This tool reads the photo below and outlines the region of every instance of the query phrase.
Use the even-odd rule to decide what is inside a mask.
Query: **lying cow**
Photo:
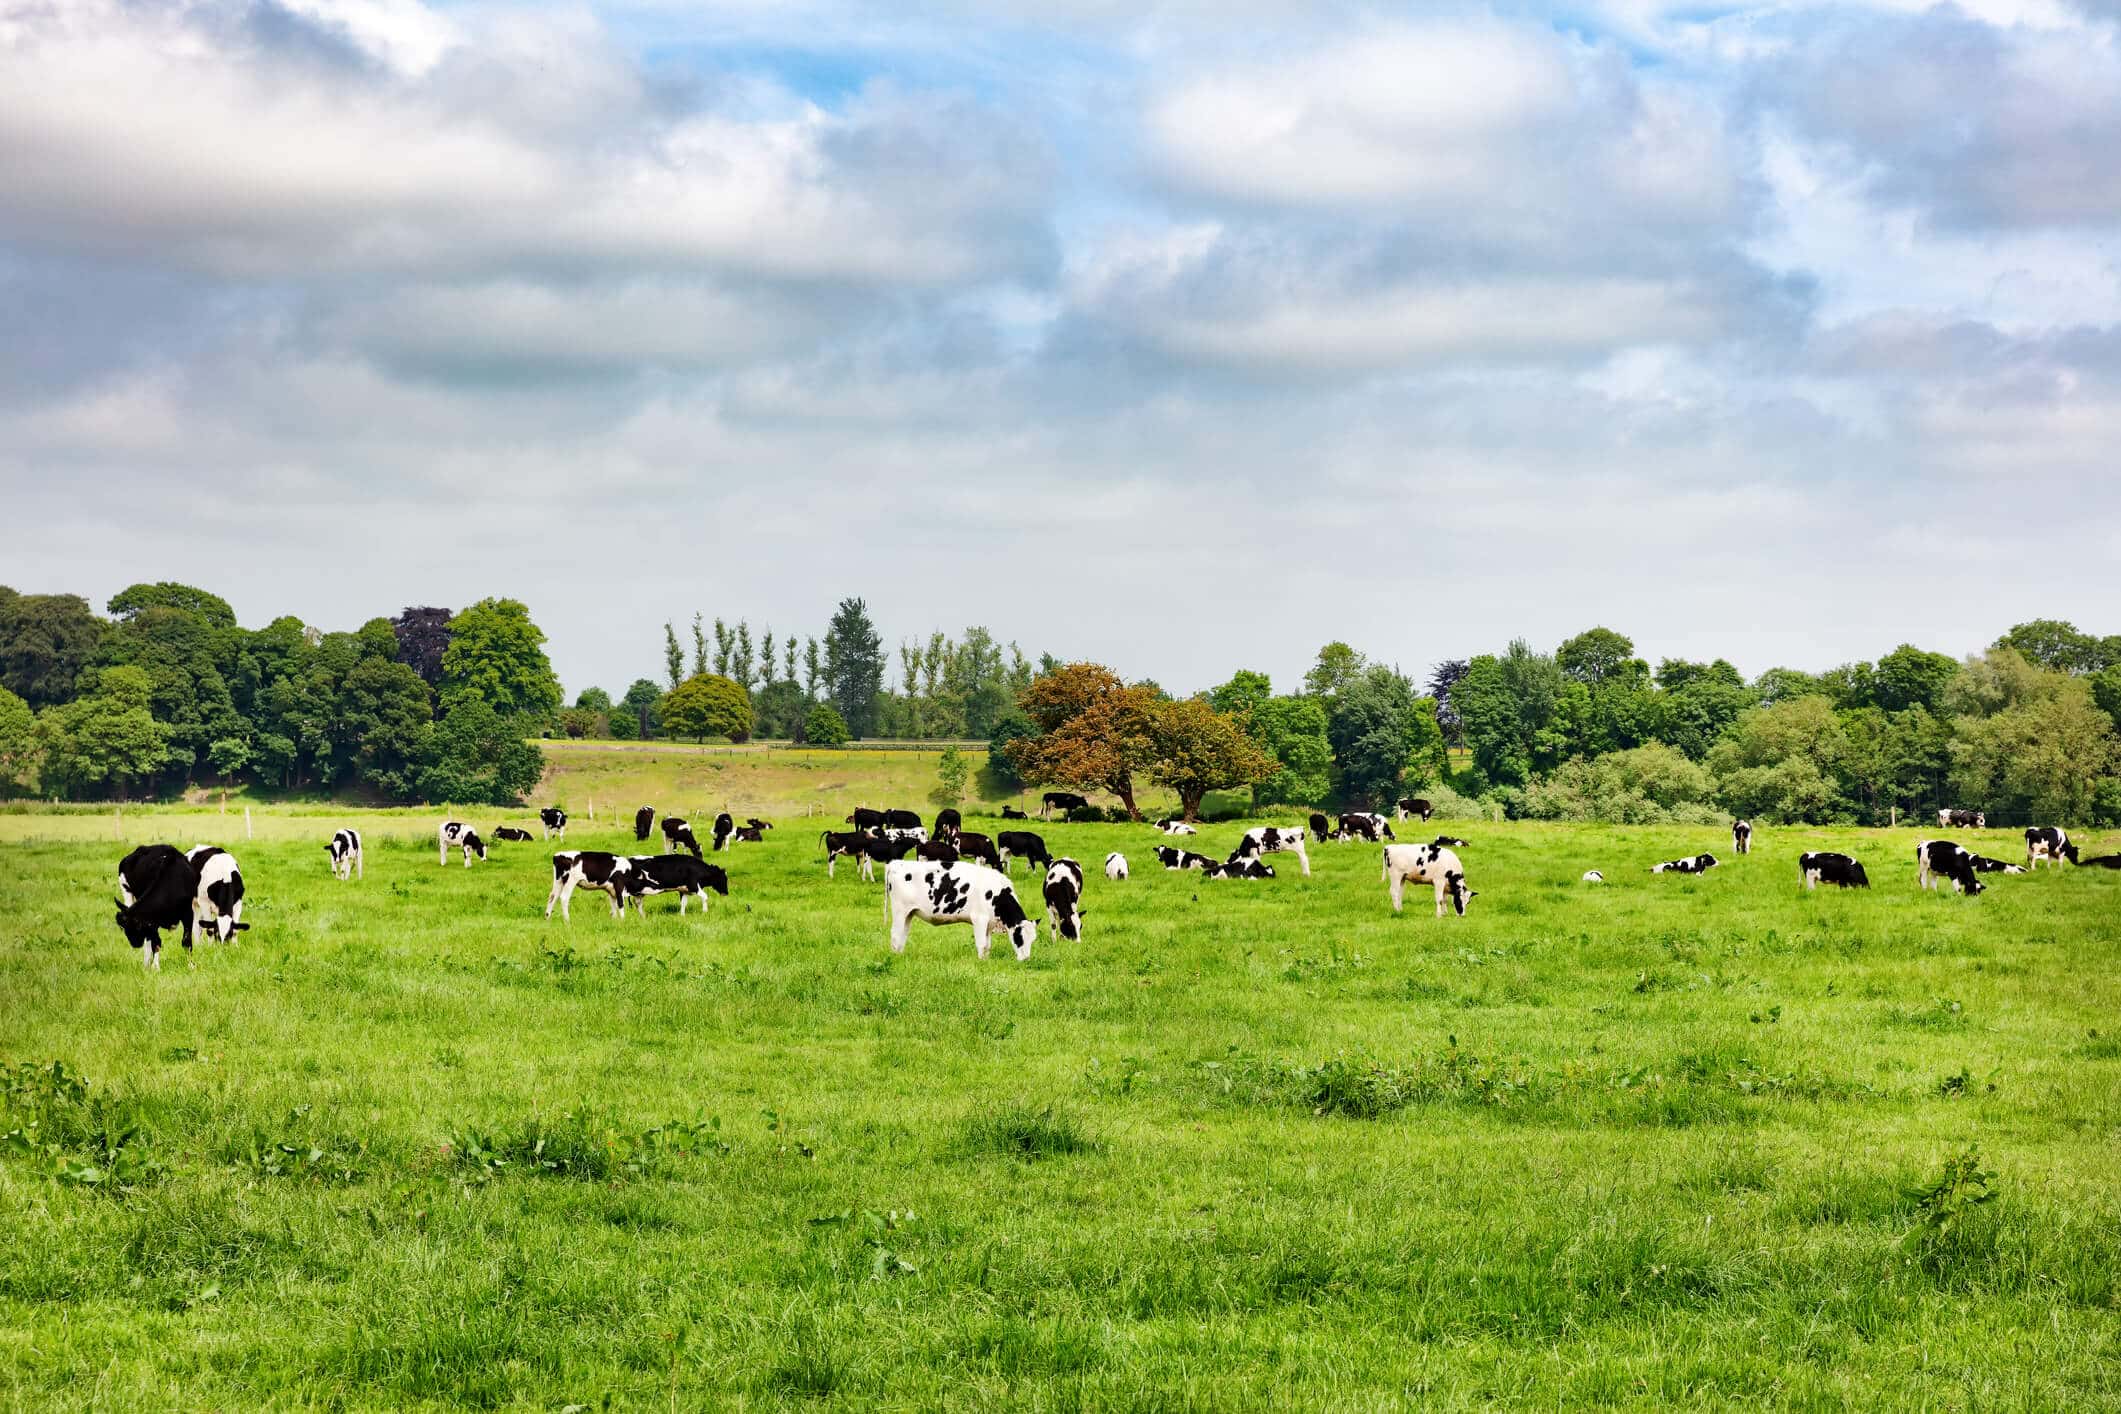
[[[645,917],[644,900],[647,896],[675,892],[680,896],[679,915],[683,915],[691,898],[700,897],[703,917],[707,911],[707,891],[712,891],[726,897],[729,891],[726,870],[684,853],[630,857],[622,877],[621,915],[628,900],[632,903],[637,914]]]
[[[557,837],[563,840],[569,817],[565,811],[556,807],[546,807],[538,812],[545,839]]]
[[[365,878],[365,867],[359,831],[349,828],[343,828],[336,831],[327,847],[331,869],[335,877],[341,881],[354,877]]]
[[[1270,879],[1276,876],[1273,868],[1257,858],[1233,858],[1217,863],[1212,863],[1203,869],[1203,876],[1208,879]]]
[[[1980,855],[1969,853],[1969,860],[1976,873],[1999,873],[2017,875],[2022,875],[2028,872],[2027,867]]]
[[[1463,848],[1468,847],[1468,841],[1462,838],[1445,835],[1439,835],[1431,843],[1439,847],[1450,848]]]
[[[1979,881],[1971,854],[1955,842],[1940,840],[1924,840],[1915,847],[1918,866],[1918,885],[1924,889],[1933,889],[1938,879],[1949,880],[1962,895],[1977,895],[1987,887]]]
[[[1397,839],[1390,825],[1382,815],[1368,812],[1351,812],[1340,815],[1338,838],[1357,839],[1372,843]]]
[[[1007,820],[1024,820],[1029,818],[1025,812],[1012,806],[1004,804],[1000,812],[1000,818]]]
[[[1468,887],[1462,863],[1452,850],[1433,845],[1414,844],[1390,844],[1382,850],[1383,878],[1387,884],[1394,914],[1402,912],[1405,885],[1409,881],[1432,884],[1434,890],[1437,918],[1443,916],[1447,897],[1458,916],[1464,916],[1470,899],[1478,893]]]
[[[181,943],[188,955],[192,949],[199,876],[184,853],[169,844],[140,845],[119,862],[115,920],[131,946],[142,951],[143,969],[158,971],[162,930],[179,927]]]
[[[1401,820],[1418,817],[1425,825],[1433,811],[1433,806],[1430,801],[1420,798],[1409,797],[1399,799],[1396,803],[1396,817]]]
[[[1985,814],[1979,811],[1947,808],[1942,808],[1937,811],[1939,828],[1985,828]]]
[[[761,828],[746,825],[735,829],[729,838],[729,845],[741,842],[746,843],[762,843],[765,837],[764,832]]]
[[[1155,821],[1154,826],[1158,831],[1170,836],[1192,836],[1198,833],[1197,828],[1175,817],[1166,817]]]
[[[496,842],[529,842],[533,837],[527,830],[505,825],[494,828],[493,837]]]
[[[634,826],[636,841],[647,842],[656,812],[652,807],[642,806],[635,813]]]
[[[934,925],[964,922],[972,927],[977,955],[983,961],[989,954],[991,936],[1007,937],[1019,962],[1029,958],[1036,933],[1036,923],[1028,917],[1006,876],[985,866],[962,862],[951,866],[913,861],[886,865],[887,907],[890,920],[890,947],[895,954],[904,952],[910,920],[917,918]]]
[[[1041,818],[1050,818],[1050,812],[1057,807],[1065,812],[1083,808],[1089,804],[1086,798],[1078,794],[1056,791],[1050,791],[1043,794],[1042,803]]]
[[[1719,862],[1713,854],[1704,853],[1694,856],[1660,863],[1651,867],[1649,872],[1656,873],[1672,872],[1683,874],[1703,874],[1708,870],[1718,866]]]
[[[1220,862],[1210,857],[1180,847],[1158,847],[1154,853],[1158,861],[1167,871],[1180,871],[1190,869],[1206,870],[1219,867]]]
[[[1861,863],[1848,855],[1834,852],[1806,852],[1799,855],[1800,876],[1810,892],[1821,882],[1841,888],[1870,888],[1869,881]]]
[[[1107,854],[1104,866],[1105,877],[1112,881],[1125,881],[1128,876],[1128,864],[1124,854],[1115,851]]]
[[[1305,831],[1300,827],[1261,826],[1247,831],[1232,858],[1249,858],[1276,852],[1294,852],[1298,855],[1302,876],[1309,877],[1310,871],[1304,843]]]
[[[684,818],[666,816],[661,823],[660,828],[666,842],[666,850],[673,852],[683,849],[697,859],[703,859],[704,855],[700,845]]]
[[[446,866],[450,849],[454,846],[462,849],[464,867],[469,868],[474,855],[482,861],[487,857],[485,844],[469,826],[459,821],[448,821],[441,825],[438,832],[439,862]]]
[[[2112,870],[2121,870],[2121,855],[2105,855],[2082,859],[2078,861],[2080,867],[2091,868],[2102,868]]]
[[[1053,859],[1040,835],[1026,831],[1004,831],[997,835],[995,841],[1004,871],[1013,873],[1012,857],[1020,855],[1035,866],[1049,866]]]
[[[2027,827],[2024,833],[2027,849],[2027,870],[2035,870],[2043,860],[2058,866],[2066,859],[2074,865],[2080,862],[2078,846],[2071,842],[2063,829],[2055,826]]]
[[[1749,853],[1753,828],[1747,820],[1735,819],[1731,825],[1735,854],[1744,855]]]
[[[1043,892],[1048,918],[1061,938],[1068,941],[1081,941],[1083,911],[1080,906],[1084,882],[1083,871],[1079,863],[1071,858],[1062,857],[1052,861],[1045,875]]]
[[[622,916],[633,860],[607,852],[583,850],[555,852],[552,857],[553,881],[544,915],[549,919],[556,903],[562,911],[563,921],[572,922],[569,907],[572,892],[579,887],[603,892],[608,896],[613,917]]]

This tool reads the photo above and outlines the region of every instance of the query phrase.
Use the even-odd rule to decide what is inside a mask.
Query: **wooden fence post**
[[[252,821],[250,808],[246,805],[244,814],[246,833],[246,840],[252,839]]]

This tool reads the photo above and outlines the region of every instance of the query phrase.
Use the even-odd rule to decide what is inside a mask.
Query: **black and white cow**
[[[961,855],[952,838],[939,837],[930,841],[919,844],[915,850],[915,857],[921,860],[947,864],[956,862]]]
[[[1035,866],[1049,866],[1053,859],[1040,835],[1026,831],[1004,831],[997,834],[995,841],[1005,872],[1013,872],[1012,857],[1020,855]]]
[[[192,948],[199,875],[183,852],[165,843],[134,848],[119,864],[115,920],[132,947],[142,950],[143,969],[158,971],[162,930],[178,927],[182,944],[188,954]]]
[[[1154,826],[1158,831],[1170,836],[1192,836],[1198,833],[1197,828],[1174,817],[1165,817],[1154,822]]]
[[[884,838],[897,842],[904,842],[916,845],[926,843],[929,838],[928,831],[922,826],[917,824],[911,827],[887,826],[877,832]]]
[[[961,857],[979,862],[996,869],[1002,869],[1002,857],[993,839],[984,833],[960,831],[953,843]]]
[[[1430,844],[1390,844],[1382,850],[1383,878],[1387,885],[1394,914],[1402,912],[1405,885],[1409,881],[1431,884],[1435,890],[1436,916],[1442,918],[1447,898],[1459,917],[1466,913],[1469,900],[1478,893],[1468,887],[1463,865],[1452,850]]]
[[[1053,860],[1047,870],[1042,888],[1048,917],[1060,938],[1069,941],[1081,941],[1083,910],[1079,907],[1084,885],[1083,869],[1073,858],[1061,857]]]
[[[1918,869],[1918,885],[1924,889],[1934,888],[1938,879],[1949,880],[1961,894],[1980,894],[1987,887],[1979,881],[1971,854],[1955,842],[1942,840],[1924,840],[1915,847]]]
[[[1179,871],[1191,869],[1205,870],[1217,866],[1220,862],[1211,857],[1193,852],[1180,847],[1165,846],[1156,848],[1154,855],[1158,862],[1168,871]]]
[[[1741,819],[1734,819],[1731,826],[1735,853],[1739,855],[1749,854],[1753,828],[1748,821]]]
[[[953,836],[962,829],[962,818],[959,810],[953,807],[947,807],[939,811],[935,819],[932,835],[935,840],[945,840]]]
[[[199,878],[194,897],[195,930],[204,935],[210,932],[215,941],[225,943],[231,941],[236,931],[248,931],[248,925],[239,922],[245,889],[242,876],[233,856],[218,846],[198,845],[188,852],[187,859]]]
[[[734,832],[736,827],[732,815],[725,811],[717,814],[713,822],[712,831],[712,848],[716,853],[726,849],[730,837]]]
[[[557,837],[563,840],[569,818],[565,811],[556,807],[540,808],[539,815],[544,837],[549,839]]]
[[[1656,873],[1670,872],[1684,874],[1703,874],[1708,870],[1718,866],[1719,862],[1713,854],[1704,853],[1694,856],[1660,863],[1651,867],[1649,872]]]
[[[1083,808],[1089,804],[1086,798],[1078,794],[1055,791],[1043,793],[1041,818],[1050,818],[1050,813],[1053,808],[1059,807],[1065,812]]]
[[[726,870],[684,853],[629,857],[623,877],[622,915],[624,902],[631,901],[636,913],[645,916],[644,901],[647,896],[675,892],[680,895],[679,914],[684,915],[690,897],[700,897],[703,917],[707,911],[707,891],[728,896],[728,883]]]
[[[825,832],[822,837],[827,859],[828,877],[834,877],[837,858],[847,857],[858,861],[860,878],[873,881],[875,864],[900,860],[917,846],[913,840],[894,840],[878,834],[857,831],[853,832]]]
[[[762,843],[765,837],[763,829],[751,826],[743,826],[735,829],[729,837],[728,844],[732,846],[736,843]]]
[[[534,837],[527,830],[505,825],[494,828],[493,837],[496,842],[528,842]]]
[[[845,822],[854,826],[857,831],[869,830],[881,828],[885,822],[884,818],[885,812],[871,808],[856,806],[849,816],[845,817]]]
[[[1128,862],[1122,853],[1116,851],[1107,854],[1104,866],[1105,877],[1112,881],[1125,881],[1128,877]]]
[[[747,817],[745,823],[746,828],[763,833],[773,828],[773,823],[758,817]]]
[[[1274,869],[1259,858],[1245,858],[1234,857],[1219,863],[1212,863],[1203,869],[1204,877],[1210,879],[1270,879],[1276,876]]]
[[[2036,869],[2043,860],[2058,866],[2066,859],[2073,865],[2079,863],[2079,849],[2068,837],[2064,830],[2055,826],[2027,827],[2024,833],[2027,849],[2027,869]]]
[[[1367,842],[1376,843],[1397,839],[1391,827],[1382,815],[1368,812],[1352,812],[1342,814],[1339,819],[1339,838],[1357,839]]]
[[[1822,882],[1841,888],[1870,888],[1869,882],[1862,864],[1851,856],[1834,852],[1806,852],[1799,855],[1800,876],[1809,892]]]
[[[1312,837],[1323,843],[1333,837],[1331,823],[1325,813],[1313,812],[1308,816],[1307,823]]]
[[[1028,917],[1006,876],[984,866],[961,861],[953,866],[921,862],[892,863],[886,867],[887,905],[890,922],[890,947],[895,954],[904,952],[910,920],[917,918],[934,925],[964,922],[973,928],[977,954],[983,961],[989,954],[991,936],[1006,937],[1020,962],[1028,960],[1036,934],[1036,923]]]
[[[335,832],[327,848],[330,866],[335,877],[342,882],[354,877],[366,878],[360,833],[352,828],[342,828]]]
[[[461,821],[447,821],[440,826],[438,832],[438,847],[439,863],[446,865],[451,847],[457,847],[462,849],[464,867],[469,868],[474,855],[481,860],[486,859],[486,847],[475,831]]]
[[[1432,802],[1422,798],[1408,797],[1399,799],[1396,803],[1396,818],[1403,820],[1417,817],[1425,824],[1433,812]]]
[[[1976,873],[1999,873],[2017,875],[2022,875],[2028,873],[2028,867],[1976,854],[1970,852],[1968,856],[1970,862]]]
[[[1462,838],[1445,835],[1439,835],[1431,843],[1439,847],[1448,848],[1463,848],[1468,847],[1468,842]]]
[[[1305,830],[1301,827],[1262,826],[1247,830],[1231,858],[1253,858],[1267,853],[1294,852],[1298,857],[1302,875],[1309,878],[1310,872],[1305,845]]]
[[[655,810],[651,807],[643,806],[636,810],[634,821],[636,841],[644,842],[648,840],[655,817]]]
[[[622,916],[629,876],[634,865],[631,859],[607,852],[586,850],[555,852],[552,857],[553,881],[545,912],[548,920],[556,903],[560,907],[564,921],[571,921],[569,906],[572,892],[579,887],[603,892],[609,897],[613,917]]]
[[[1592,869],[1584,872],[1580,877],[1581,882],[1593,884],[1602,884],[1605,878],[1601,870]]]
[[[1985,814],[1979,811],[1949,808],[1942,808],[1937,811],[1939,828],[1985,828]]]
[[[1025,812],[1015,807],[1004,804],[1000,812],[1000,818],[1007,820],[1013,819],[1022,820],[1030,818]]]
[[[700,845],[684,818],[666,816],[659,825],[666,842],[666,850],[673,852],[682,849],[690,853],[697,859],[703,859],[704,855]]]

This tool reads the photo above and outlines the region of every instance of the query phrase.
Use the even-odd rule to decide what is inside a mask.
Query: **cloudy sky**
[[[1442,10],[1271,0],[929,0],[458,4],[417,0],[0,0],[0,482],[10,526],[0,583],[104,597],[136,579],[179,578],[223,592],[248,624],[288,611],[333,629],[404,606],[510,593],[531,603],[570,691],[656,672],[663,619],[695,611],[817,632],[839,596],[866,595],[888,640],[981,622],[1005,639],[1192,689],[1248,665],[1291,679],[1329,637],[1409,666],[1608,623],[1647,652],[1819,668],[1912,641],[1964,653],[2032,615],[2121,632],[2121,6],[2102,0],[1730,5],[1634,0]]]

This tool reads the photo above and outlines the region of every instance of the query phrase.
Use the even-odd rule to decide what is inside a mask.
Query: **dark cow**
[[[1035,866],[1049,866],[1053,859],[1040,835],[1026,831],[1003,831],[995,837],[1004,872],[1013,872],[1012,856],[1020,855]]]
[[[950,866],[915,861],[887,865],[886,876],[891,948],[895,954],[905,951],[909,922],[915,917],[934,925],[963,922],[972,926],[977,954],[983,961],[988,955],[991,936],[1007,937],[1019,961],[1028,960],[1036,934],[1036,923],[1028,917],[1006,876],[983,866],[962,862]]]
[[[1418,817],[1425,824],[1434,810],[1431,802],[1423,798],[1408,797],[1399,799],[1396,803],[1396,817],[1402,820]]]
[[[2024,833],[2027,849],[2027,870],[2035,870],[2043,860],[2058,866],[2065,858],[2073,865],[2079,863],[2079,849],[2061,828],[2053,826],[2027,827]]]
[[[1259,858],[1234,858],[1218,863],[1212,863],[1203,868],[1204,877],[1210,879],[1270,879],[1276,876],[1274,869]]]
[[[935,819],[932,835],[936,840],[944,840],[954,835],[962,829],[962,818],[960,813],[955,807],[947,807],[939,811]]]
[[[745,823],[746,828],[763,833],[773,828],[772,822],[755,817],[747,817]]]
[[[730,813],[725,811],[717,814],[713,822],[712,831],[712,850],[719,852],[726,848],[730,837],[736,828],[734,820]]]
[[[911,830],[924,828],[923,821],[916,811],[900,809],[888,809],[883,812],[883,827],[892,830]]]
[[[860,876],[866,880],[874,880],[874,864],[900,860],[916,846],[916,841],[892,839],[880,835],[859,831],[855,832],[825,832],[822,837],[827,857],[828,877],[835,877],[836,860],[841,856],[858,860]]]
[[[1307,823],[1313,837],[1322,842],[1332,837],[1331,823],[1325,813],[1313,812],[1308,817]]]
[[[1979,881],[1971,854],[1955,842],[1940,840],[1925,840],[1917,844],[1918,884],[1924,889],[1934,888],[1938,879],[1949,880],[1961,894],[1973,895],[1983,892],[1986,887]]]
[[[1808,891],[1815,889],[1818,884],[1824,883],[1843,888],[1870,888],[1869,881],[1861,863],[1848,855],[1834,852],[1806,852],[1799,855],[1800,874]]]
[[[1750,844],[1753,828],[1747,820],[1735,819],[1731,826],[1734,844],[1734,852],[1739,855],[1747,855],[1750,851]]]
[[[526,830],[510,826],[502,825],[495,828],[492,835],[497,842],[525,842],[530,840],[534,837]]]
[[[885,812],[865,807],[857,806],[844,821],[854,826],[857,831],[881,828],[885,822]]]
[[[1173,817],[1166,817],[1156,821],[1154,827],[1161,832],[1171,836],[1196,836],[1198,832],[1194,826]]]
[[[1939,828],[1985,828],[1985,814],[1979,811],[1947,808],[1942,808],[1937,811]]]
[[[1442,918],[1447,898],[1458,916],[1465,916],[1470,899],[1478,893],[1468,887],[1463,865],[1452,850],[1434,845],[1409,844],[1390,844],[1382,850],[1382,876],[1387,885],[1394,914],[1402,912],[1405,885],[1409,881],[1432,884],[1434,891],[1437,917]]]
[[[162,930],[178,927],[182,944],[188,954],[192,947],[199,875],[183,852],[165,843],[134,848],[119,864],[115,920],[132,947],[142,950],[143,969],[158,971]]]
[[[366,877],[360,836],[357,830],[345,828],[336,831],[327,847],[332,871],[337,879],[344,881],[351,877]]]
[[[572,922],[569,907],[572,892],[579,887],[600,891],[608,896],[614,918],[622,915],[632,860],[608,852],[583,850],[555,852],[552,857],[553,881],[544,915],[549,919],[556,903],[560,907],[564,921]]]
[[[1468,846],[1468,842],[1464,839],[1447,835],[1439,835],[1430,843],[1441,848],[1463,848]]]
[[[1045,875],[1043,892],[1048,918],[1061,938],[1070,941],[1081,941],[1083,912],[1079,907],[1084,883],[1083,871],[1078,861],[1063,856],[1052,861]]]
[[[682,849],[690,853],[697,859],[704,859],[704,853],[684,818],[667,816],[661,822],[660,829],[666,841],[666,849],[673,852]]]
[[[1718,866],[1719,862],[1713,854],[1704,853],[1694,856],[1660,863],[1651,867],[1649,872],[1656,873],[1672,872],[1683,874],[1703,874],[1708,870]]]
[[[943,863],[947,864],[956,862],[960,856],[960,852],[950,838],[938,838],[918,845],[915,851],[915,857],[923,861]]]
[[[538,812],[545,838],[564,838],[568,820],[567,812],[556,807],[546,807]]]
[[[1307,854],[1304,847],[1305,831],[1300,827],[1261,826],[1246,831],[1232,858],[1248,858],[1275,852],[1294,852],[1298,855],[1302,874],[1307,878],[1310,873]]]
[[[440,826],[438,832],[439,863],[446,865],[451,846],[462,848],[465,868],[469,868],[474,853],[481,860],[486,859],[486,849],[484,844],[469,826],[459,821],[447,821]]]
[[[2082,859],[2078,861],[2080,867],[2091,868],[2102,868],[2112,870],[2121,870],[2121,855],[2105,855]]]
[[[961,857],[977,861],[998,870],[1003,867],[1002,857],[991,837],[982,833],[960,831],[953,842]]]
[[[645,842],[649,838],[651,828],[654,822],[655,812],[652,807],[642,806],[635,813],[634,826],[636,841]]]
[[[209,931],[216,942],[230,942],[235,931],[247,931],[249,926],[239,922],[245,886],[234,856],[217,846],[199,845],[188,852],[187,858],[198,877],[198,886],[194,895],[195,930],[205,936]]]
[[[1058,806],[1065,812],[1082,808],[1090,804],[1082,795],[1065,792],[1050,791],[1042,794],[1042,803],[1041,818],[1050,818],[1050,811]]]
[[[1207,870],[1220,867],[1221,862],[1209,857],[1180,847],[1158,847],[1154,852],[1159,863],[1167,870],[1176,871],[1191,869]]]
[[[624,902],[631,901],[636,913],[645,916],[644,899],[648,896],[672,892],[680,894],[679,914],[683,915],[691,898],[700,897],[703,917],[707,910],[708,890],[728,896],[727,871],[687,854],[673,854],[631,857],[623,877],[622,916]]]
[[[764,839],[764,831],[758,827],[745,826],[735,829],[729,837],[728,843],[732,845],[739,842],[754,843],[762,843]]]
[[[1012,806],[1004,804],[1000,812],[1000,818],[1007,820],[1010,819],[1021,820],[1030,818],[1025,812]]]
[[[1382,815],[1368,812],[1352,812],[1342,814],[1339,818],[1339,839],[1359,839],[1366,842],[1376,843],[1397,839],[1391,827]]]

